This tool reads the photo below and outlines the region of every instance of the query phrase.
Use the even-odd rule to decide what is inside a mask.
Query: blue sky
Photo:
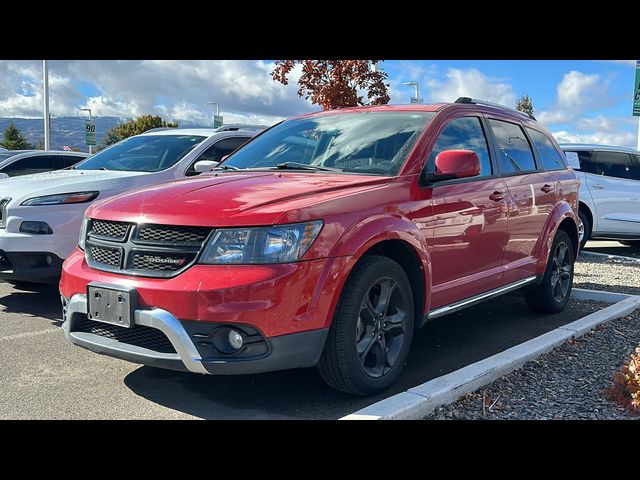
[[[219,101],[226,122],[272,123],[283,118],[318,109],[296,95],[295,80],[300,71],[294,71],[292,83],[286,87],[271,81],[272,61],[199,61],[187,60],[165,61],[53,61],[49,62],[52,116],[80,115],[79,108],[91,108],[94,116],[117,116],[124,118],[150,113],[160,114],[167,119],[209,125],[213,111],[208,101]],[[412,88],[401,84],[407,81],[418,81],[425,101],[452,101],[459,96],[470,96],[513,106],[518,97],[527,94],[533,98],[536,116],[562,141],[579,141],[636,146],[639,120],[630,115],[634,72],[634,61],[507,61],[503,60],[435,61],[403,61],[385,60],[381,67],[389,74],[391,103],[407,103],[413,92]],[[0,117],[42,117],[41,61],[0,61]]]

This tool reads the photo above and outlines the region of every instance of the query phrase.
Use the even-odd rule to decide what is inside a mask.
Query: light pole
[[[48,69],[47,60],[43,60],[43,94],[44,126],[44,146],[45,150],[51,150],[50,133],[49,101],[48,73]]]
[[[419,97],[419,86],[418,82],[404,82],[403,85],[410,86],[414,86],[415,88],[415,97],[411,97],[410,103],[415,104],[421,104],[423,103],[423,99]]]
[[[88,111],[89,117],[90,122],[92,119],[92,113],[90,108],[82,108],[81,111]],[[89,154],[92,154],[92,145],[89,145]]]

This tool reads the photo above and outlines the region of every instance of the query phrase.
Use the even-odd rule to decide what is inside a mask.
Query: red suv
[[[535,311],[560,312],[569,300],[578,245],[578,182],[553,137],[533,119],[517,112],[464,97],[452,104],[362,107],[322,112],[286,120],[252,139],[207,175],[136,190],[93,204],[87,211],[77,250],[65,261],[60,284],[67,340],[92,351],[146,365],[207,374],[243,374],[317,365],[322,378],[334,388],[361,395],[382,391],[398,378],[407,358],[414,331],[429,320],[522,287],[527,302]]]

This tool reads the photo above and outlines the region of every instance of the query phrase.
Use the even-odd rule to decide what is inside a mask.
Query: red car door
[[[542,232],[549,213],[555,202],[554,185],[550,179],[554,175],[538,170],[531,145],[521,126],[511,122],[490,118],[488,122],[491,129],[498,155],[498,166],[507,186],[508,194],[507,202],[509,211],[504,258],[504,283],[509,284],[536,274],[536,259],[533,255],[541,232]],[[552,183],[546,187],[548,181]]]
[[[433,209],[432,226],[432,238],[428,240],[432,269],[431,309],[436,308],[500,287],[502,280],[502,261],[506,238],[507,207],[505,198],[506,188],[504,180],[497,176],[490,155],[482,121],[478,116],[458,117],[448,123],[438,137],[426,166],[427,172],[433,172],[435,158],[441,151],[465,149],[475,151],[481,160],[481,171],[480,176],[435,183],[432,188]]]

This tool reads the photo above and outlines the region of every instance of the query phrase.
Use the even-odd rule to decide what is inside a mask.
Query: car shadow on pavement
[[[43,285],[28,289],[20,289],[16,287],[12,287],[9,294],[0,297],[0,306],[3,306],[6,313],[24,314],[36,317],[42,317],[52,321],[52,324],[58,326],[62,325],[62,309],[60,301],[60,296],[57,285]]]
[[[143,367],[136,369],[124,379],[126,386],[139,396],[168,408],[201,418],[214,419],[337,419],[382,399],[485,358],[593,312],[602,306],[572,301],[564,313],[555,315],[539,315],[528,309],[520,293],[515,293],[430,322],[415,335],[409,359],[402,376],[394,386],[381,394],[365,398],[337,392],[326,386],[314,369],[302,369],[245,376],[208,376]]]

